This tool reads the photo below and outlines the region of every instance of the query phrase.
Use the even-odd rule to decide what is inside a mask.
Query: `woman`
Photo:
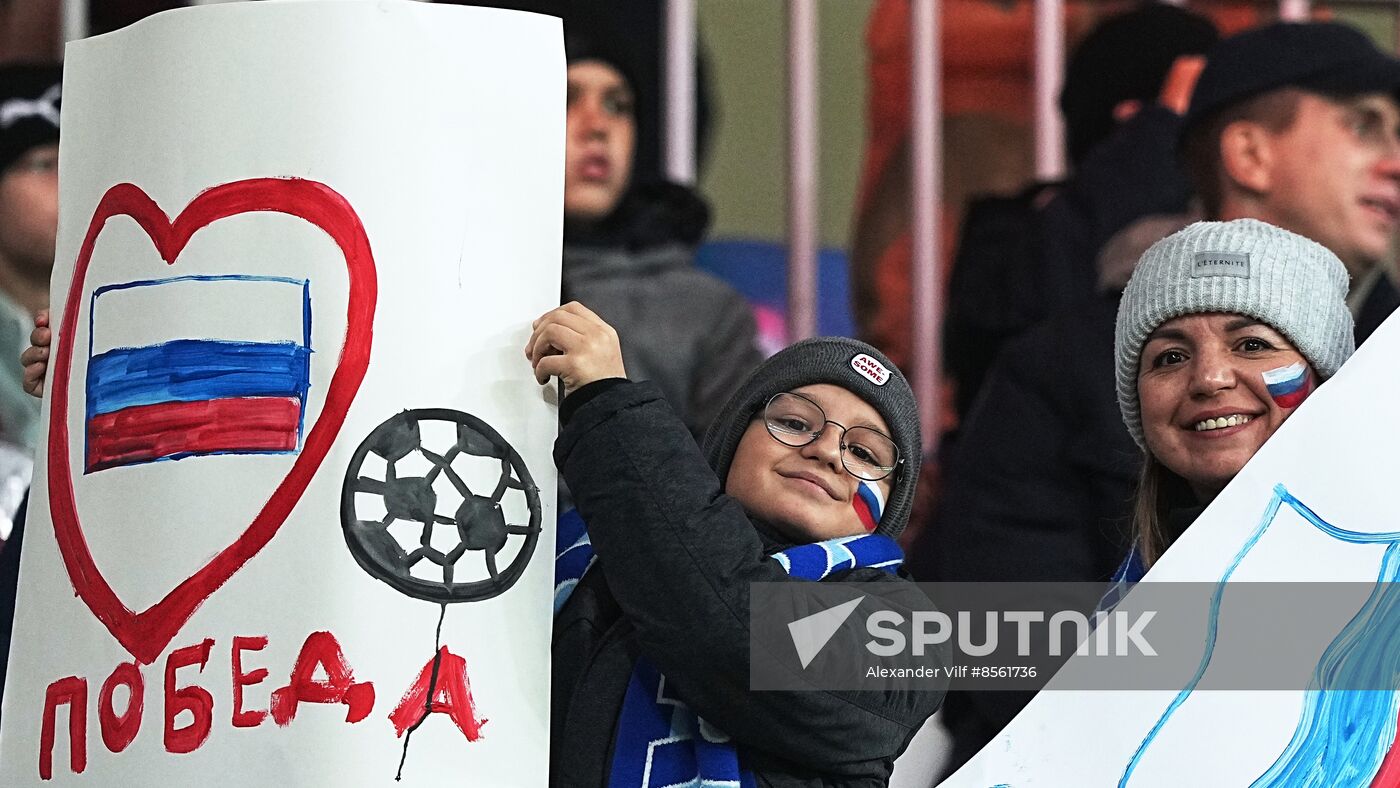
[[[718,784],[784,786],[884,786],[896,757],[941,700],[941,693],[888,683],[863,691],[750,691],[750,584],[820,580],[869,584],[862,591],[905,609],[928,602],[911,582],[894,573],[902,555],[893,540],[906,524],[919,467],[920,437],[916,404],[906,380],[877,350],[851,339],[809,339],[780,352],[755,370],[726,403],[699,449],[655,385],[628,381],[614,331],[593,313],[575,302],[537,319],[526,353],[541,383],[557,375],[565,388],[555,460],[587,527],[571,534],[561,521],[553,648],[551,786],[584,786],[664,784]],[[869,638],[861,637],[824,648],[838,657]],[[653,783],[638,778],[649,769]]]
[[[1196,223],[1150,247],[1139,263],[1122,297],[1115,330],[1118,402],[1127,428],[1146,455],[1134,512],[1134,546],[1115,579],[1138,580],[1318,385],[1333,375],[1354,351],[1353,322],[1345,301],[1349,280],[1342,262],[1322,245],[1264,222],[1249,220]]]
[[[637,135],[635,97],[625,57],[596,40],[572,33],[566,41],[568,55],[564,213],[563,301],[580,300],[618,330],[628,368],[637,378],[655,381],[697,438],[738,383],[762,358],[756,344],[756,325],[747,301],[725,283],[693,266],[693,255],[709,223],[709,208],[694,192],[680,185],[666,182],[634,183],[633,174]]]

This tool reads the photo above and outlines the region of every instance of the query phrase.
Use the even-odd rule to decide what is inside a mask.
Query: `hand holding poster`
[[[405,784],[543,785],[547,768],[549,607],[555,486],[550,450],[556,421],[520,352],[532,318],[557,303],[565,73],[558,20],[527,13],[398,2],[238,3],[160,14],[123,31],[70,45],[65,70],[59,240],[53,290],[55,341],[28,524],[0,736],[0,784],[381,784],[401,773]]]

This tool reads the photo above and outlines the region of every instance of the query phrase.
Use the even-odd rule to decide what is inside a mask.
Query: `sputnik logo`
[[[823,611],[806,616],[790,623],[788,628],[803,668],[807,668],[816,656],[828,642],[865,597],[863,595],[854,599]]]

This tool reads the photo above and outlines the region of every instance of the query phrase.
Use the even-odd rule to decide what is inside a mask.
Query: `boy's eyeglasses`
[[[765,425],[771,437],[786,445],[798,448],[807,445],[823,436],[827,423],[840,428],[840,454],[843,466],[853,476],[868,481],[876,481],[886,477],[897,468],[901,461],[898,448],[890,437],[872,428],[862,426],[848,427],[827,419],[825,413],[817,403],[804,396],[789,392],[780,392],[769,399],[763,411]]]

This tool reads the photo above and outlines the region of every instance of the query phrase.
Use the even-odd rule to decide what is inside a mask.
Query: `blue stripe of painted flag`
[[[1276,395],[1291,393],[1300,389],[1309,381],[1309,375],[1306,366],[1301,363],[1296,363],[1290,366],[1268,371],[1263,374],[1264,381],[1271,394]],[[1282,376],[1288,373],[1288,377]]]
[[[296,397],[304,403],[309,383],[309,348],[294,342],[248,342],[213,340],[177,340],[139,348],[118,348],[92,358],[88,370],[88,416],[113,412],[128,407],[173,402],[192,402],[232,397]]]
[[[1267,384],[1267,388],[1271,395],[1278,396],[1295,392],[1303,388],[1307,382],[1307,377],[1305,373],[1296,378],[1278,383],[1271,383]]]

